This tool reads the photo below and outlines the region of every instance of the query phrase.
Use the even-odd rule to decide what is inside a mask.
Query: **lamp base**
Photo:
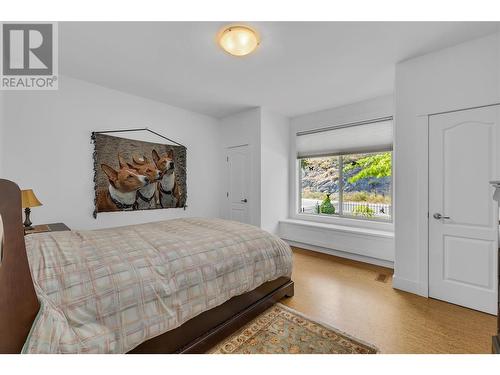
[[[30,208],[25,208],[25,220],[23,224],[25,230],[29,230],[33,229],[31,220],[30,219],[30,215],[31,211]]]

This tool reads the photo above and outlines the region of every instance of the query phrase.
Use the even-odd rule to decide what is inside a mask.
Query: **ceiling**
[[[489,22],[249,22],[261,35],[261,44],[255,53],[242,58],[227,55],[215,44],[215,34],[227,23],[215,22],[61,22],[59,26],[59,70],[61,74],[89,81],[100,85],[216,117],[222,117],[260,105],[287,116],[293,116],[346,104],[393,92],[395,66],[397,62],[499,31],[499,23]]]

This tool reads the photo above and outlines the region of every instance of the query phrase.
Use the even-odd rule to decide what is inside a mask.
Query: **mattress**
[[[292,254],[289,246],[277,237],[250,225],[220,219],[186,218],[102,230],[40,233],[26,236],[26,248],[34,285],[41,307],[23,349],[23,353],[125,353],[147,340],[177,327],[199,314],[220,305],[235,296],[251,291],[266,282],[285,276],[290,277],[292,269]]]

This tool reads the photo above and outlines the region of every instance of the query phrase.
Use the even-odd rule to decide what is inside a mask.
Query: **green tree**
[[[353,163],[350,163],[344,166],[344,173],[348,173],[360,167],[360,170],[348,179],[349,183],[355,183],[361,179],[370,177],[381,178],[391,176],[392,166],[392,157],[391,152],[383,152],[385,153],[372,154],[359,159]]]

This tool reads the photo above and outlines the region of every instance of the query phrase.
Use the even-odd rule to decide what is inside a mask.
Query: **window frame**
[[[296,205],[294,214],[300,219],[322,222],[327,222],[350,221],[360,223],[374,223],[387,224],[392,227],[394,223],[394,190],[393,186],[394,182],[394,150],[391,150],[391,177],[390,184],[391,212],[390,219],[386,219],[373,217],[374,218],[351,215],[344,215],[343,212],[343,156],[367,153],[362,151],[357,152],[355,151],[344,154],[335,154],[320,156],[318,157],[333,157],[337,156],[339,159],[339,179],[340,183],[339,192],[339,212],[331,215],[321,214],[311,214],[301,212],[302,202],[302,183],[301,160],[306,158],[296,158],[295,163],[296,179],[295,177],[296,187]],[[387,150],[369,152],[374,154],[377,153],[388,152]]]

